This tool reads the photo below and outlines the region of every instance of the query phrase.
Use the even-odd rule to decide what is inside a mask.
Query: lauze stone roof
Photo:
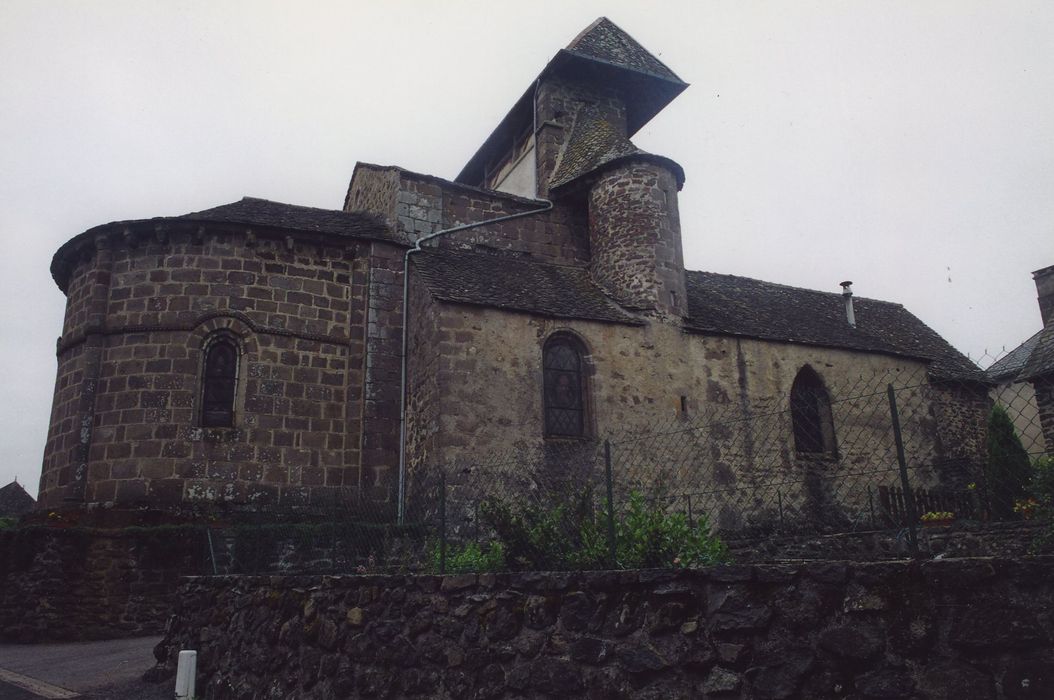
[[[423,249],[411,257],[414,268],[435,299],[532,313],[551,317],[580,319],[635,324],[642,323],[608,298],[593,282],[587,270],[581,267],[544,264],[522,260],[507,255],[479,254],[459,250]]]
[[[566,50],[577,55],[611,64],[619,67],[637,71],[672,81],[681,82],[677,75],[630,36],[605,17],[601,17],[588,27],[567,46]]]
[[[374,238],[401,242],[379,217],[365,212],[348,212],[281,203],[252,197],[245,197],[239,201],[179,216],[174,218],[187,220],[222,223],[232,223],[261,226],[355,238]]]
[[[985,381],[985,375],[977,366],[899,304],[854,297],[856,328],[848,326],[842,295],[782,285],[749,278],[705,272],[686,271],[689,313],[684,325],[688,332],[735,336],[911,357],[929,361],[932,377]],[[470,304],[556,317],[634,324],[642,323],[604,294],[583,267],[546,264],[506,255],[472,253],[460,250],[426,249],[412,256],[415,270],[434,298],[449,302]]]
[[[855,329],[847,323],[844,300],[841,294],[794,287],[743,277],[705,272],[686,271],[689,313],[685,328],[697,332],[731,335],[913,357],[931,361],[930,374],[936,378],[984,380],[984,374],[977,366],[901,305],[854,296]]]
[[[658,160],[671,169],[680,188],[684,181],[684,173],[680,166],[670,159],[648,153],[638,148],[613,125],[596,107],[585,109],[578,115],[560,159],[560,163],[550,182],[550,187],[556,189],[579,178],[624,160],[634,157],[651,160]]]

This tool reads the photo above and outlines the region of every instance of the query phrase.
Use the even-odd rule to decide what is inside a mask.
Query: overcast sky
[[[251,196],[339,209],[356,160],[394,165],[451,179],[555,53],[598,16],[607,15],[692,85],[634,138],[639,147],[678,160],[688,176],[680,201],[686,266],[837,292],[840,280],[851,279],[858,295],[900,302],[971,357],[1015,346],[1041,327],[1030,271],[1054,263],[1054,2],[953,1],[623,2],[398,2],[159,2],[3,0],[0,4],[0,229],[5,245],[0,261],[0,377],[5,395],[0,410],[0,486],[16,477],[35,495],[55,378],[55,338],[60,334],[65,299],[47,272],[52,254],[64,241],[92,226],[113,220],[176,215]]]

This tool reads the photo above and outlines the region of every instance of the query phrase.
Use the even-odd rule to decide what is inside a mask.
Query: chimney
[[[850,327],[855,328],[856,324],[853,301],[853,294],[851,289],[852,281],[844,281],[839,284],[843,289],[843,299],[844,299],[847,321]]]
[[[1044,328],[1050,326],[1054,321],[1054,265],[1032,272],[1036,287],[1039,307]]]

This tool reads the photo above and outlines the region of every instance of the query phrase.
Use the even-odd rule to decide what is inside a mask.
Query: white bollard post
[[[176,700],[195,700],[196,655],[196,651],[192,650],[181,650],[178,656],[178,660],[176,676],[175,697]]]

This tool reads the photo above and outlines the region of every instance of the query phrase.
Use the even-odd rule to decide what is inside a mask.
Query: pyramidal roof
[[[676,74],[635,40],[606,17],[600,17],[578,35],[565,49],[570,52],[591,59],[603,61],[622,68],[634,70],[672,81],[683,82]]]

